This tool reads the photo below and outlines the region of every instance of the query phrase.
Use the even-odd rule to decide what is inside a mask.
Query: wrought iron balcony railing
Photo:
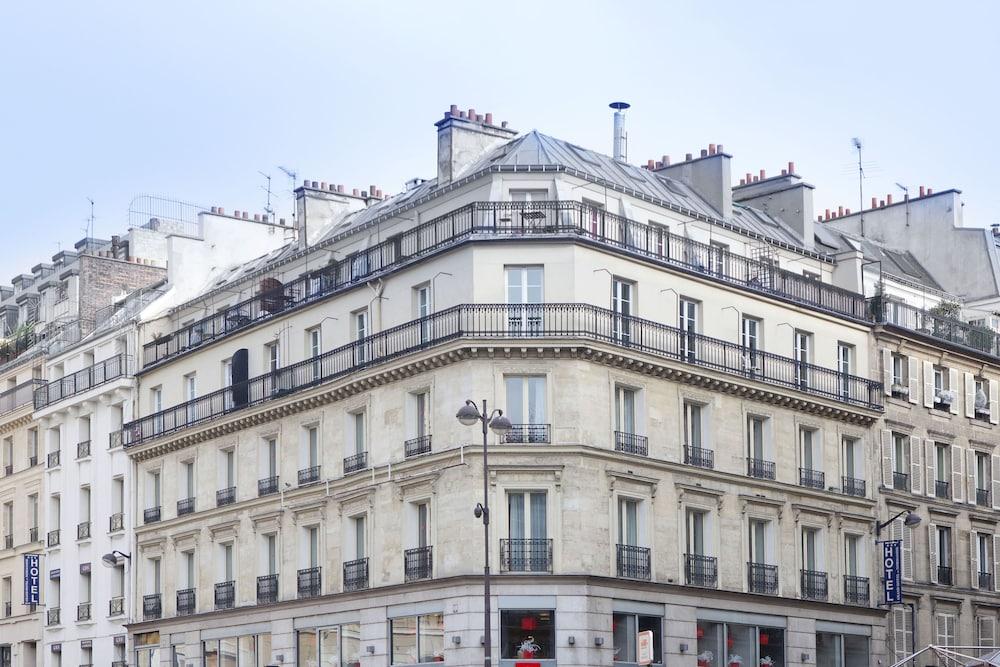
[[[406,582],[432,578],[433,569],[433,546],[426,546],[404,550],[404,577]]]
[[[431,447],[432,439],[431,435],[424,435],[404,441],[404,454],[407,458],[429,453],[431,452]]]
[[[343,563],[343,586],[345,591],[350,591],[363,590],[369,588],[369,559],[366,557]]]
[[[311,466],[298,471],[298,485],[301,486],[315,483],[320,480],[321,472],[321,466]]]
[[[976,505],[978,506],[985,507],[990,505],[990,491],[987,489],[980,489],[976,488]]]
[[[747,464],[748,476],[760,479],[775,480],[775,463],[772,461],[747,457]]]
[[[266,604],[271,604],[278,601],[278,574],[270,574],[266,575],[258,576],[256,585],[257,601],[257,605]]]
[[[910,491],[910,481],[908,473],[899,472],[893,471],[893,489],[900,491]]]
[[[344,475],[366,469],[368,467],[367,458],[367,452],[361,452],[345,458],[343,466],[344,466]]]
[[[33,379],[0,393],[0,415],[13,411],[25,405],[32,404],[35,390],[39,387],[44,385],[46,381],[39,379]],[[2,342],[0,342],[0,363],[4,363],[2,348]]]
[[[850,604],[868,606],[870,599],[869,578],[850,575],[845,575],[844,580],[844,599],[845,603]]]
[[[91,444],[90,440],[85,440],[77,443],[77,459],[81,459],[89,457],[91,454]]]
[[[274,494],[278,492],[279,488],[279,476],[276,475],[258,480],[258,496],[264,496]]]
[[[685,464],[708,469],[714,469],[714,451],[706,448],[684,445],[684,462]]]
[[[4,537],[4,549],[8,549],[8,550],[13,548],[13,534],[5,534]]]
[[[39,528],[36,526],[29,528],[28,538],[28,542],[31,543],[37,542],[39,538]]]
[[[800,486],[821,490],[825,488],[825,473],[822,471],[804,468],[799,468]]]
[[[109,433],[109,449],[115,449],[122,446],[122,434],[121,430],[114,430]]]
[[[235,503],[236,499],[236,486],[232,486],[227,488],[217,490],[216,495],[217,507],[219,507]]]
[[[178,590],[176,594],[176,613],[180,616],[193,614],[196,610],[196,588],[183,589]]]
[[[628,432],[614,431],[615,441],[615,450],[620,452],[644,456],[648,456],[648,437]]]
[[[39,410],[64,399],[83,392],[118,378],[125,377],[131,374],[131,357],[123,354],[118,354],[64,377],[41,385],[34,392],[34,409]]]
[[[978,574],[978,586],[980,590],[993,591],[994,587],[993,582],[993,577],[992,573],[979,571]]]
[[[866,497],[866,480],[843,475],[842,480],[842,492],[846,495],[858,497]]]
[[[546,538],[514,538],[500,540],[501,572],[532,572],[551,573],[553,565],[553,540]]]
[[[161,509],[160,505],[155,507],[149,507],[144,510],[144,524],[147,524],[157,522],[161,520]]]
[[[512,424],[512,429],[501,437],[501,443],[508,444],[546,444],[551,442],[551,424]]]
[[[306,598],[319,596],[322,592],[322,570],[319,566],[297,570],[297,593],[299,598]],[[345,563],[345,583],[347,570]]]
[[[47,468],[53,468],[60,466],[60,450],[56,450],[47,454]]]
[[[77,621],[87,621],[91,620],[91,606],[90,602],[82,602],[77,604]]]
[[[881,410],[883,396],[880,383],[761,351],[756,352],[757,365],[751,375],[744,365],[745,350],[742,345],[699,335],[645,319],[623,316],[610,310],[586,304],[542,304],[529,306],[539,319],[537,327],[528,332],[510,328],[509,318],[526,307],[515,304],[475,304],[456,306],[386,330],[312,358],[248,380],[127,423],[123,428],[123,442],[128,447],[253,406],[353,373],[438,344],[459,339],[514,339],[529,338],[591,340],[740,377],[746,380],[768,384],[867,409]],[[622,334],[622,323],[627,323],[628,336]],[[424,337],[429,327],[431,338]]]
[[[48,547],[54,547],[60,544],[60,529],[50,530],[47,534],[47,540],[46,542]]]
[[[954,344],[970,350],[994,357],[1000,357],[1000,335],[988,328],[975,325],[906,304],[879,297],[872,297],[869,301],[869,307],[873,318],[877,323],[894,326]]]
[[[57,626],[61,624],[61,612],[60,607],[51,607],[46,610],[46,622],[47,626]]]
[[[155,620],[161,618],[162,614],[162,603],[161,594],[157,593],[155,594],[143,595],[143,620]]]
[[[78,523],[77,528],[77,540],[83,540],[91,538],[91,523],[89,520]]]
[[[124,596],[116,596],[109,599],[109,608],[108,615],[111,617],[119,616],[124,614]]]
[[[235,603],[235,581],[228,581],[216,583],[214,589],[214,601],[216,610],[230,609],[234,607]]]
[[[935,497],[941,499],[951,499],[951,487],[950,482],[942,480],[935,480]]]
[[[685,578],[688,585],[713,588],[717,586],[718,582],[718,562],[716,557],[708,556],[701,554],[685,554]]]
[[[670,232],[660,226],[638,222],[574,201],[542,202],[478,202],[467,205],[344,258],[320,270],[287,283],[265,283],[257,295],[188,325],[143,346],[143,365],[147,367],[232,334],[248,326],[286,313],[290,310],[372,279],[376,276],[471,239],[485,240],[538,236],[561,236],[607,247],[618,253],[623,253],[752,291],[857,320],[868,321],[871,315],[864,296]]]
[[[109,520],[109,532],[116,532],[124,530],[124,516],[122,512],[117,512],[110,515]]]
[[[624,544],[616,544],[616,569],[618,577],[648,581],[651,577],[651,553],[650,548]]]
[[[944,585],[953,585],[953,569],[949,566],[937,565],[937,583]]]
[[[802,598],[811,600],[824,601],[828,598],[828,576],[826,572],[802,569],[801,574],[801,584]]]
[[[778,593],[778,569],[776,565],[771,565],[762,563],[748,562],[748,576],[749,592],[756,593],[774,595]]]
[[[195,510],[195,505],[196,501],[195,497],[189,497],[177,501],[176,508],[177,517],[193,513]]]

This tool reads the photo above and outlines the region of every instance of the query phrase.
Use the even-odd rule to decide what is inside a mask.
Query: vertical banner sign
[[[653,634],[651,630],[638,632],[637,641],[637,661],[639,665],[650,665],[653,661]]]
[[[39,554],[24,554],[24,605],[40,604],[40,558]]]
[[[901,564],[900,560],[901,550],[901,544],[899,540],[881,542],[882,552],[882,569],[885,604],[896,604],[902,602],[901,579]]]

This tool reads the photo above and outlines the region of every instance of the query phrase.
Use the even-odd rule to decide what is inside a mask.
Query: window
[[[508,308],[508,327],[511,332],[524,333],[531,333],[540,331],[542,326],[541,309],[535,306],[543,302],[543,266],[511,266],[506,268],[506,292]]]
[[[977,452],[975,454],[975,472],[976,494],[976,505],[989,505],[989,496],[991,484],[991,470],[990,455],[984,452]]]
[[[869,638],[861,635],[820,632],[816,632],[816,664],[821,667],[835,667],[855,665],[868,665],[870,661],[869,656]]]
[[[802,274],[805,279],[818,282],[822,281],[821,280],[821,275],[815,272],[807,270],[803,270]]]
[[[555,612],[551,610],[518,610],[500,609],[500,620],[501,660],[527,659],[532,660],[554,660],[556,656],[555,645]]]
[[[770,450],[769,433],[770,419],[757,415],[747,415],[747,448],[748,472],[750,476],[767,479],[775,479],[775,469],[774,462],[770,460]]]
[[[278,447],[277,438],[272,436],[264,439],[262,444],[261,459],[262,469],[261,467],[262,479],[270,479],[275,478],[279,475],[277,462],[278,458]]]
[[[366,414],[363,410],[350,415],[350,419],[353,427],[352,433],[353,454],[363,454],[366,450],[366,422],[365,418]]]
[[[980,377],[975,377],[974,382],[975,391],[974,398],[975,418],[990,418],[990,402],[996,399],[990,395],[990,382],[984,378]]]
[[[222,381],[222,388],[230,388],[233,384],[233,371],[232,358],[223,360],[221,363]],[[224,409],[228,410],[234,407],[232,392],[230,391],[224,394]]]
[[[977,628],[976,635],[976,645],[992,647],[996,646],[996,619],[992,616],[976,616],[976,623]]]
[[[934,617],[936,644],[940,646],[956,646],[956,625],[957,619],[956,615],[947,613],[937,613]]]
[[[891,370],[892,392],[894,394],[905,395],[908,391],[908,363],[906,357],[902,355],[893,353],[891,357]]]
[[[800,447],[801,465],[803,472],[818,473],[822,472],[822,451],[820,434],[817,430],[810,428],[800,428]],[[814,478],[809,486],[815,486],[818,482],[818,488],[823,488],[823,480]]]
[[[950,527],[931,524],[929,526],[931,582],[946,585],[953,585],[952,552],[952,533]]]
[[[192,373],[184,376],[183,382],[184,388],[184,400],[188,403],[186,412],[187,416],[187,423],[193,423],[197,418],[197,411],[194,401],[197,397],[197,387],[196,374]]]
[[[751,519],[749,523],[749,562],[757,564],[764,564],[768,562],[768,555],[770,551],[768,538],[769,528],[769,521],[761,519]]]
[[[752,372],[756,372],[760,370],[760,361],[758,353],[761,348],[761,340],[762,320],[744,315],[741,319],[741,344],[744,349],[744,362],[745,370]]]
[[[391,649],[390,664],[395,665],[440,662],[444,660],[444,625],[442,612],[417,616],[401,617],[390,619]]]
[[[510,189],[510,195],[511,201],[520,202],[529,202],[548,201],[548,189]]]
[[[994,583],[991,577],[993,566],[993,535],[973,531],[970,533],[972,561],[970,568],[973,588],[994,591]]]
[[[349,623],[315,630],[298,631],[297,642],[297,667],[355,667],[360,664],[363,651],[360,638],[360,623]],[[211,663],[205,663],[211,667]]]
[[[890,633],[892,652],[892,659],[893,663],[901,661],[912,653],[913,641],[913,633],[912,616],[909,608],[893,607],[890,613],[891,626]]]
[[[824,570],[822,559],[822,550],[820,544],[821,534],[818,528],[804,527],[802,531],[802,566],[804,570],[817,572]]]
[[[416,533],[414,543],[415,548],[424,548],[431,545],[430,528],[429,503],[428,501],[417,502],[412,504],[416,517],[414,522]]]
[[[866,496],[865,464],[863,446],[861,441],[857,438],[845,436],[842,439],[842,461],[843,471],[842,490],[845,494],[862,497]]]
[[[319,465],[319,430],[317,426],[313,425],[304,428],[303,438],[302,465],[303,468],[311,468]]]
[[[618,544],[630,546],[639,546],[640,542],[639,519],[640,521],[640,501],[633,498],[619,498],[618,529]]]
[[[809,386],[809,366],[812,356],[812,334],[801,330],[794,331],[794,357],[796,364],[796,384],[804,388]]]
[[[541,425],[547,423],[546,398],[546,376],[505,376],[506,398],[506,415],[515,427],[519,425]]]
[[[838,361],[838,371],[840,374],[840,395],[845,398],[850,396],[851,388],[850,376],[853,372],[854,346],[844,343],[838,343],[837,349]]]
[[[423,320],[420,324],[420,342],[424,343],[429,341],[431,336],[430,328],[431,324],[430,321],[424,319],[431,315],[431,288],[429,284],[425,284],[413,288],[413,305],[414,315],[416,319]]]
[[[354,559],[361,559],[365,558],[367,554],[366,543],[366,515],[360,515],[355,517],[351,518],[354,538],[353,546],[354,550]]]
[[[708,449],[704,431],[705,427],[705,414],[708,408],[701,403],[685,400],[683,404],[683,416],[684,444],[693,450],[704,449]]]
[[[626,345],[631,342],[631,318],[634,313],[634,301],[635,283],[618,277],[612,277],[612,310],[614,314],[614,336],[617,341]]]
[[[697,656],[713,656],[705,662],[712,667],[730,666],[735,664],[751,667],[764,664],[782,667],[786,664],[784,658],[784,633],[782,629],[732,623],[698,620],[696,625],[697,647]],[[847,663],[849,664],[868,664],[864,663]]]
[[[707,521],[707,512],[703,510],[687,509],[686,552],[688,554],[702,556],[707,555],[705,534]]]
[[[628,434],[636,434],[636,391],[633,389],[616,385],[615,390],[615,430],[621,433]]]
[[[369,318],[367,310],[363,310],[353,313],[354,337],[357,344],[355,358],[356,363],[365,363],[368,359],[368,353],[364,343],[369,335]]]
[[[318,359],[322,353],[322,336],[321,327],[317,326],[306,331],[307,349],[308,358],[315,359],[311,365],[312,380],[317,380],[322,377],[322,362]]]
[[[639,632],[651,631],[653,638],[653,664],[662,664],[661,633],[663,621],[662,617],[616,612],[613,616],[613,632],[614,662],[637,663],[637,636]]]
[[[277,340],[269,343],[265,344],[265,357],[267,365],[267,372],[274,373],[280,369],[281,365],[280,343]]]
[[[714,273],[721,275],[727,275],[728,262],[727,257],[729,249],[729,245],[716,241],[710,242],[710,270]]]
[[[181,553],[181,558],[180,579],[181,584],[180,589],[193,589],[197,587],[196,564],[194,551],[189,550]]]
[[[429,398],[429,392],[425,391],[410,393],[412,409],[412,436],[418,438],[423,438],[430,434],[429,411],[430,407]],[[508,401],[508,417],[510,417],[509,405]]]
[[[695,359],[697,352],[698,314],[699,302],[685,298],[679,298],[679,314],[678,325],[682,332],[680,343],[680,353],[682,357],[691,360]]]
[[[508,498],[509,536],[511,540],[547,539],[547,495],[545,491],[508,492]]]
[[[303,569],[316,568],[320,566],[320,539],[319,528],[316,526],[308,526],[303,528],[302,535],[302,547],[300,563]]]
[[[161,487],[160,489],[161,476],[159,470],[149,471],[147,478],[146,499],[146,508],[158,508],[161,504]]]
[[[150,389],[150,412],[154,414],[153,423],[153,432],[156,434],[163,432],[163,415],[161,413],[163,409],[162,400],[162,387],[157,386]]]
[[[9,475],[13,473],[13,437],[8,437],[3,440],[2,461],[4,468],[4,474]]]
[[[845,550],[845,575],[852,577],[859,577],[864,576],[863,564],[861,560],[863,556],[862,536],[856,535],[846,534],[844,538]]]

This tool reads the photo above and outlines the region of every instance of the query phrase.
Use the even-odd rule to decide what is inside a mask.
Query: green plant
[[[933,307],[929,309],[929,313],[935,316],[955,319],[959,319],[961,311],[961,306],[958,302],[945,301],[941,301]]]

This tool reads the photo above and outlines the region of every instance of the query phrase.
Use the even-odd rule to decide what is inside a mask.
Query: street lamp
[[[108,567],[116,567],[119,562],[119,558],[123,558],[127,560],[131,560],[131,556],[118,550],[113,551],[103,555],[101,560],[104,565]]]
[[[501,436],[509,432],[513,426],[500,408],[488,413],[487,400],[483,399],[481,412],[474,401],[467,400],[455,416],[464,426],[471,426],[477,423],[481,423],[483,443],[483,500],[474,507],[474,516],[483,520],[484,529],[484,667],[491,667],[491,622],[490,599],[490,569],[489,546],[490,542],[489,525],[488,490],[488,429]]]
[[[908,527],[913,527],[921,523],[921,517],[918,515],[908,510],[903,510],[898,513],[886,521],[877,523],[876,528],[876,538],[878,538],[882,529],[888,526],[897,519],[905,514],[904,525]]]

